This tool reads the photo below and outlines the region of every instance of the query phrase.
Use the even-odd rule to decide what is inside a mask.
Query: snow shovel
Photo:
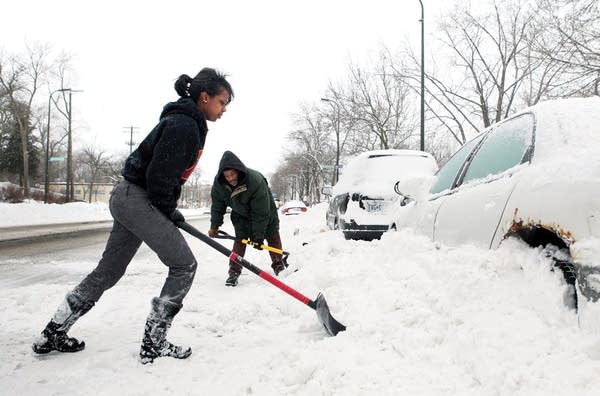
[[[334,336],[341,331],[347,330],[345,326],[337,321],[331,314],[324,296],[320,292],[314,301],[300,293],[266,272],[262,270],[235,253],[201,232],[186,222],[177,222],[176,226],[184,230],[193,236],[199,239],[239,264],[250,271],[277,287],[311,308],[315,310],[319,321],[329,335]]]
[[[288,255],[289,257],[289,252],[264,244],[261,244],[260,249],[263,250],[267,250],[273,252],[277,254],[282,255],[282,261],[287,269],[289,265],[287,261]],[[223,231],[219,230],[218,234],[215,238],[236,240],[235,237]],[[241,243],[248,245],[251,243],[248,239],[241,239]]]

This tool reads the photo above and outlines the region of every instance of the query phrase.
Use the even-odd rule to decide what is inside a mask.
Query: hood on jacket
[[[175,102],[171,102],[165,105],[161,113],[160,118],[161,120],[166,117],[170,115],[179,114],[183,114],[189,116],[193,118],[197,124],[200,130],[204,132],[208,131],[206,119],[204,115],[198,108],[192,99],[188,97],[183,97]]]
[[[238,180],[241,181],[245,178],[247,171],[247,167],[243,163],[233,152],[229,151],[225,151],[221,159],[219,164],[219,168],[218,172],[216,176],[216,180],[221,184],[225,184],[227,182],[223,175],[223,171],[227,169],[235,169],[239,174]]]

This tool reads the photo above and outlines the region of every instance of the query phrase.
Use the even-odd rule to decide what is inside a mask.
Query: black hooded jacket
[[[279,220],[275,203],[267,181],[260,172],[246,167],[236,155],[230,151],[225,151],[220,162],[218,172],[215,177],[211,191],[212,204],[211,209],[211,228],[219,228],[223,223],[223,219],[227,206],[232,208],[231,220],[236,230],[236,236],[243,238],[248,238],[254,241],[262,241],[279,230]],[[231,186],[224,177],[222,172],[227,169],[235,169],[238,173],[238,182],[237,186]]]
[[[169,216],[176,209],[182,186],[193,171],[202,153],[208,129],[204,115],[190,98],[181,98],[176,102],[168,103],[163,109],[159,122],[127,159],[122,174],[125,179],[145,189],[153,205]]]

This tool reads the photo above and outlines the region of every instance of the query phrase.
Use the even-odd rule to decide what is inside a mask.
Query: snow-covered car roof
[[[336,195],[348,192],[357,192],[365,195],[372,194],[383,196],[395,196],[393,188],[395,183],[403,178],[418,176],[432,176],[437,170],[437,163],[431,154],[422,151],[412,150],[389,149],[369,151],[359,154],[351,160],[343,167],[343,171],[338,182],[333,188],[332,194]]]
[[[283,208],[296,207],[306,207],[306,206],[302,201],[296,200],[291,200],[284,203]]]
[[[597,132],[600,124],[600,97],[593,97],[589,98],[580,98],[558,99],[541,102],[519,113],[533,113],[536,119],[536,135],[543,135],[543,139],[536,139],[536,149],[541,151],[536,155],[550,156],[554,157],[558,154],[566,154],[570,156],[578,153],[571,150],[576,147],[578,152],[600,147],[600,136]]]
[[[519,113],[532,113],[535,118],[535,149],[531,163],[536,166],[530,170],[537,172],[538,181],[560,178],[569,179],[596,175],[600,174],[600,158],[598,154],[600,147],[600,97],[593,97],[589,98],[579,98],[559,99],[542,102]]]

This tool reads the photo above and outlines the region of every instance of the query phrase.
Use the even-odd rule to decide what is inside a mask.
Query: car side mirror
[[[402,206],[411,201],[421,201],[427,198],[430,188],[436,179],[436,176],[426,175],[410,177],[397,181],[394,185],[394,190],[401,198],[401,206]]]

